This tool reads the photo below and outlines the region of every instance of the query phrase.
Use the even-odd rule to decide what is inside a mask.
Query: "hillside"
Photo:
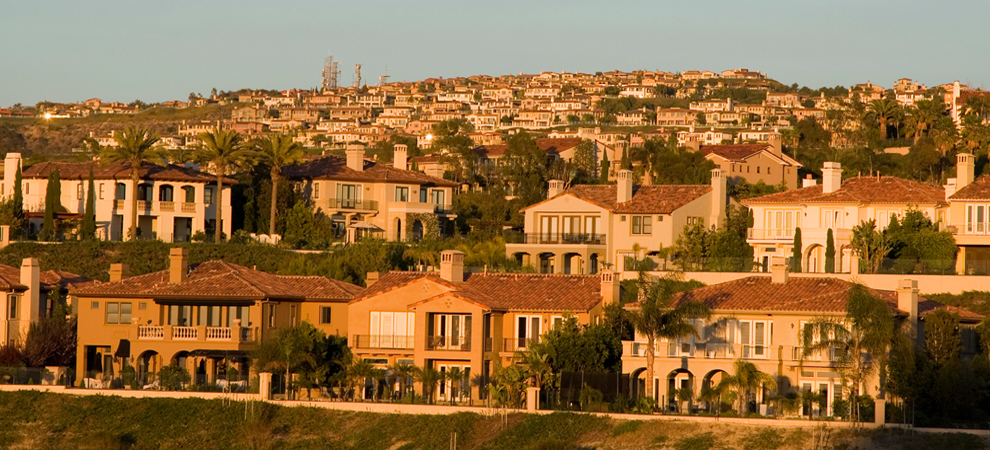
[[[82,118],[60,119],[20,119],[6,118],[0,119],[0,154],[11,152],[20,152],[26,155],[58,155],[70,153],[73,148],[79,148],[83,139],[89,137],[89,133],[107,134],[111,131],[130,125],[140,126],[161,134],[174,134],[182,121],[230,119],[233,105],[208,105],[201,107],[193,107],[182,109],[167,107],[157,107],[135,114],[97,114]]]
[[[0,448],[19,449],[251,449],[404,450],[449,448],[452,433],[457,433],[458,449],[496,450],[567,449],[658,449],[691,450],[724,449],[761,450],[814,448],[813,439],[822,435],[821,431],[797,429],[761,429],[750,426],[663,421],[620,421],[597,416],[563,413],[542,416],[515,414],[504,417],[463,413],[447,416],[384,414],[333,411],[316,408],[289,408],[263,403],[230,403],[193,399],[131,399],[101,396],[80,396],[25,392],[0,392]],[[964,434],[911,434],[895,431],[867,431],[833,430],[828,437],[829,449],[986,449],[987,440]]]

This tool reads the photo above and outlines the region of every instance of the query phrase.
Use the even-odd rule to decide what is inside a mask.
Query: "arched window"
[[[116,183],[115,188],[115,200],[122,200],[126,199],[126,191],[127,191],[125,183]]]
[[[196,203],[195,196],[195,187],[191,186],[183,186],[182,188],[184,196],[184,203]]]
[[[158,200],[165,202],[173,202],[173,186],[169,185],[161,185],[159,188],[159,193]]]

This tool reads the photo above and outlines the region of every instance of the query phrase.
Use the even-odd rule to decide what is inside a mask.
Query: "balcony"
[[[414,336],[373,335],[353,335],[354,348],[361,349],[375,349],[398,350],[410,350],[414,349]]]
[[[170,201],[160,201],[159,204],[159,210],[162,211],[170,211],[168,212],[174,211],[174,202]]]
[[[183,202],[185,203],[181,203],[181,207],[180,211],[184,213],[193,213],[197,212],[196,203],[189,203]]]
[[[770,240],[793,241],[794,235],[794,229],[759,229],[751,228],[747,230],[747,238],[754,240]]]
[[[606,245],[606,234],[584,234],[562,233],[506,233],[505,238],[507,244],[537,244],[560,245]]]
[[[807,362],[825,362],[830,363],[839,360],[839,349],[822,352],[803,358],[804,347],[797,346],[773,345],[735,344],[719,342],[656,342],[654,355],[658,358],[671,358],[728,359],[765,360],[794,363]],[[623,341],[623,354],[633,357],[645,357],[648,345],[644,342]]]
[[[373,200],[359,200],[343,198],[335,198],[333,199],[329,199],[329,208],[337,210],[365,210],[378,211],[378,202]]]
[[[768,241],[793,242],[794,236],[794,229],[760,229],[752,228],[747,230],[747,239],[757,241]],[[805,245],[812,241],[817,241],[824,243],[827,238],[828,228],[802,228],[802,238]],[[852,233],[851,229],[837,228],[832,228],[834,241],[847,241],[851,239]]]
[[[534,344],[538,344],[540,341],[540,336],[530,338],[523,337],[513,338],[503,338],[503,346],[501,350],[502,352],[523,351],[529,349]]]
[[[156,325],[138,325],[136,335],[138,340],[147,341],[205,341],[238,343],[245,342],[251,342],[255,340],[255,332],[254,328],[232,327],[182,326]]]
[[[471,351],[471,342],[469,337],[451,336],[428,336],[427,341],[426,350],[449,351]]]

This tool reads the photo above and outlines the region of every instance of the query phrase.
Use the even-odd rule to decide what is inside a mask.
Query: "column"
[[[566,262],[566,258],[564,254],[555,254],[554,257],[555,265],[554,269],[554,273],[559,274],[563,274]]]
[[[956,259],[955,272],[962,275],[966,274],[966,253],[967,247],[963,246],[960,246],[957,254]]]

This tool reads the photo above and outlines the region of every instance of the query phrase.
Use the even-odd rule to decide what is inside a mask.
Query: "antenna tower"
[[[336,90],[338,86],[338,79],[339,75],[338,62],[334,61],[332,55],[326,57],[322,75],[322,86],[324,90]]]
[[[386,84],[387,80],[389,77],[387,70],[387,66],[386,66],[384,75],[379,77],[379,86]]]
[[[356,88],[360,88],[361,86],[361,64],[355,64],[355,66],[353,78],[353,87]]]

